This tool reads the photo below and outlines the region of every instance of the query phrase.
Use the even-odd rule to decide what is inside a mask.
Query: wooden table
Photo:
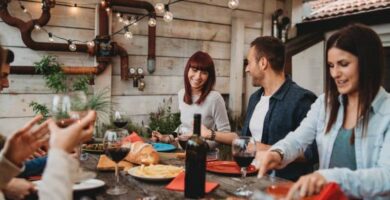
[[[147,197],[154,197],[157,199],[184,199],[184,192],[178,192],[165,189],[165,186],[170,182],[147,182],[136,179],[126,173],[122,172],[120,178],[122,184],[127,186],[129,191],[126,194],[118,196],[112,196],[105,193],[105,190],[95,191],[93,193],[92,198],[101,199],[143,199],[147,200]],[[243,184],[239,177],[225,176],[207,172],[206,177],[207,180],[219,183],[219,187],[210,193],[206,195],[206,199],[224,199],[231,196],[235,196],[231,193]],[[252,189],[263,190],[272,183],[269,179],[257,179],[256,174],[246,178],[247,185]],[[161,163],[182,166],[184,166],[184,160],[176,158],[175,153],[159,153],[160,157]],[[115,184],[114,172],[101,172],[97,171],[97,179],[105,181],[108,188]],[[89,154],[88,160],[81,163],[84,168],[92,171],[96,171],[96,166],[98,159],[98,155]]]

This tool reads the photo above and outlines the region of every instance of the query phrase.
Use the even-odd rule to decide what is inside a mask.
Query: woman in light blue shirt
[[[328,39],[326,47],[326,57],[327,65],[325,94],[318,98],[299,127],[273,146],[269,151],[258,153],[262,160],[259,173],[260,178],[266,171],[277,168],[282,168],[299,156],[313,140],[317,141],[320,163],[320,169],[314,173],[301,177],[289,191],[288,200],[298,194],[302,197],[312,195],[319,192],[327,182],[337,182],[345,194],[351,198],[376,199],[390,199],[390,95],[381,86],[384,67],[384,56],[382,44],[377,34],[365,25],[353,24],[336,32]]]

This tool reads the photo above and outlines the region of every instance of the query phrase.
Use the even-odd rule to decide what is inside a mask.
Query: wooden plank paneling
[[[179,76],[183,75],[184,69],[189,58],[164,57],[156,57],[156,71],[151,75],[156,76],[162,75],[165,76]],[[221,76],[225,77],[229,76],[229,72],[230,60],[225,60],[213,59],[217,76]],[[146,73],[146,64],[147,56],[129,56],[129,66],[135,68],[142,67]],[[120,61],[118,57],[113,60],[113,75],[120,75]]]
[[[68,28],[56,27],[46,26],[45,28],[49,31],[58,35],[68,38],[76,39],[82,41],[87,41],[91,40],[95,37],[94,30],[81,29],[73,28]],[[1,40],[1,45],[9,46],[26,47],[21,38],[20,32],[17,28],[9,26],[3,22],[0,22],[0,26],[1,34],[0,32]],[[49,37],[47,33],[43,31],[33,31],[32,37],[34,41],[41,42],[48,42]],[[55,42],[62,43],[66,43],[65,41],[54,38]],[[15,37],[6,37],[10,35]]]
[[[190,20],[194,20],[204,22],[217,23],[222,24],[226,24],[231,25],[231,18],[234,16],[238,16],[242,18],[245,22],[246,27],[261,28],[262,13],[251,12],[239,10],[233,10],[227,7],[222,7],[204,4],[200,4],[195,2],[190,2],[184,1],[171,5],[170,9],[174,16],[174,18]],[[154,4],[162,1],[159,0],[147,0]]]
[[[250,44],[255,38],[256,40],[256,38],[261,36],[261,31],[263,30],[259,29],[245,28],[245,37],[244,35],[245,44]]]
[[[161,38],[157,37],[156,42],[156,56],[181,57],[190,57],[194,53],[199,50],[204,51],[210,54],[210,56],[216,59],[230,59],[230,43],[224,43],[208,41],[201,41],[182,39],[165,38]],[[115,35],[114,40],[119,44],[126,49],[129,54],[138,55],[147,55],[147,36],[134,36],[134,38],[130,40],[126,40],[123,35]]]
[[[2,94],[13,94],[17,93],[21,94],[25,93],[29,93],[31,94],[36,93],[40,94],[45,93],[49,94],[53,92],[48,88],[45,86],[45,82],[43,79],[42,75],[13,75],[13,74],[9,76],[10,87],[8,88],[3,89]]]
[[[144,91],[140,91],[136,88],[134,88],[132,80],[124,81],[120,80],[120,76],[113,76],[112,89],[112,95],[115,96],[138,95],[159,95],[176,94],[182,88],[184,88],[184,80],[182,76],[147,76],[144,78],[146,85]],[[215,89],[221,93],[225,94],[229,92],[229,77],[217,77]]]
[[[168,98],[172,98],[172,112],[177,112],[177,104],[178,106],[177,100],[177,96],[175,95],[167,95],[159,96],[161,95],[157,96],[113,96],[113,102],[117,103],[119,109],[123,111],[128,113],[130,115],[145,115],[150,113],[151,112],[156,112],[159,106],[164,104],[163,103],[163,99],[167,100]]]
[[[9,136],[19,129],[23,127],[26,123],[32,119],[32,117],[21,117],[19,118],[0,118],[0,134],[1,134],[7,137]]]
[[[85,53],[63,52],[56,52],[40,51],[36,51],[26,48],[18,48],[10,47],[11,50],[14,51],[15,57],[15,59],[12,65],[19,66],[32,66],[34,62],[41,60],[43,56],[48,55],[57,56],[57,59],[59,63],[67,66],[95,66],[94,62],[95,58],[90,56],[89,55]]]
[[[52,99],[52,95],[27,94],[13,95],[7,94],[3,94],[1,95],[0,96],[0,105],[7,105],[5,106],[0,106],[0,118],[13,117],[24,117],[33,116],[34,114],[32,110],[29,106],[29,104],[33,101],[50,105]]]
[[[213,24],[201,22],[184,20],[176,19],[169,23],[163,22],[162,18],[158,18],[157,21],[156,35],[158,36],[178,38],[192,39],[201,40],[213,41],[230,42],[230,25],[225,25]],[[148,35],[148,31],[147,22],[148,18],[144,18],[139,22],[137,26],[130,26],[130,30],[137,35]],[[123,28],[124,24],[119,22],[116,18],[113,21],[113,32]]]

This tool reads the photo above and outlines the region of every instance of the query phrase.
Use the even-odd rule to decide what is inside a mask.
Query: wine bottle
[[[207,149],[208,145],[202,137],[200,137],[201,125],[201,114],[194,114],[194,127],[193,134],[190,139],[187,143],[186,149],[185,170],[185,189],[184,194],[186,198],[203,198],[205,194],[206,165],[206,161]]]

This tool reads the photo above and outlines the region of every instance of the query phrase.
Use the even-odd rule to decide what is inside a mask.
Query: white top
[[[181,89],[178,93],[178,97],[180,116],[181,125],[179,126],[182,132],[187,133],[193,133],[193,118],[195,113],[198,113],[202,115],[201,119],[201,123],[208,128],[211,129],[222,132],[230,132],[231,129],[228,117],[224,100],[220,93],[216,91],[211,91],[205,99],[200,105],[193,103],[191,106],[187,104],[183,101],[185,90]],[[216,144],[212,141],[208,141],[210,148],[214,148]],[[193,95],[192,99],[194,103],[195,102],[200,96]]]
[[[249,128],[252,134],[252,136],[255,140],[256,141],[261,142],[263,132],[264,120],[267,113],[269,109],[269,101],[271,96],[262,96],[260,100],[257,104],[254,111],[249,124]]]

